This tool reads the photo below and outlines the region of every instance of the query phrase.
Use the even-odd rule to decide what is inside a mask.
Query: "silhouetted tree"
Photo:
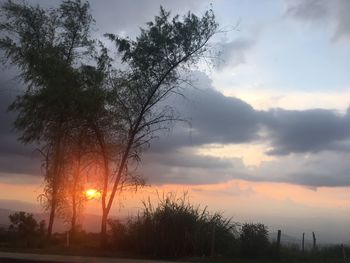
[[[9,0],[1,5],[1,17],[0,30],[2,34],[0,41],[0,49],[4,51],[4,59],[18,68],[20,72],[20,76],[26,85],[24,92],[16,98],[10,109],[18,112],[18,116],[15,122],[15,127],[22,133],[20,140],[24,143],[37,142],[45,156],[45,178],[46,182],[45,195],[50,213],[48,229],[48,235],[51,235],[56,210],[60,203],[62,179],[64,168],[64,158],[70,129],[78,111],[76,102],[79,98],[81,87],[78,76],[80,72],[78,67],[82,65],[81,59],[83,54],[90,50],[92,42],[89,37],[90,26],[92,18],[88,11],[89,3],[83,3],[79,0],[71,1],[63,1],[59,8],[45,10],[38,6],[31,6],[23,2],[19,3]]]
[[[113,164],[115,168],[111,169],[108,158],[104,158],[104,185],[102,193],[102,223],[101,227],[102,243],[106,240],[107,219],[116,194],[122,184],[124,175],[128,175],[128,168],[132,162],[140,160],[142,150],[149,145],[150,141],[153,137],[154,132],[168,127],[169,123],[177,119],[174,114],[173,110],[170,106],[161,107],[160,103],[169,96],[179,92],[179,88],[184,80],[184,72],[197,62],[207,52],[208,42],[217,31],[217,24],[212,10],[208,11],[200,18],[190,12],[181,19],[178,15],[171,18],[170,13],[161,8],[160,13],[152,22],[148,22],[146,28],[142,28],[139,36],[134,41],[111,34],[106,35],[115,43],[124,65],[121,70],[112,75],[108,84],[111,94],[110,108],[114,118],[111,128],[111,133],[117,134],[118,142],[118,157]],[[105,156],[106,143],[101,136],[99,140],[103,156]],[[110,188],[109,182],[113,179]]]
[[[169,123],[177,119],[172,108],[168,106],[161,107],[160,103],[170,95],[179,93],[179,87],[186,80],[183,74],[199,61],[208,50],[208,42],[216,32],[218,26],[212,10],[207,11],[202,17],[198,17],[190,12],[181,18],[177,15],[171,19],[170,13],[161,8],[160,13],[153,21],[148,23],[135,40],[124,38],[111,34],[106,35],[116,46],[121,58],[122,66],[111,58],[108,51],[100,42],[91,40],[89,33],[92,20],[88,3],[77,0],[66,0],[57,8],[45,10],[38,6],[33,6],[8,0],[1,6],[2,18],[0,25],[0,30],[3,35],[0,39],[0,47],[4,52],[6,61],[17,66],[26,85],[24,93],[11,105],[10,109],[19,112],[14,126],[22,133],[20,140],[25,143],[38,142],[45,157],[44,160],[46,185],[44,194],[50,211],[48,234],[52,234],[52,228],[57,208],[64,206],[65,186],[67,171],[75,170],[72,182],[72,201],[76,204],[77,185],[80,177],[82,152],[73,154],[82,150],[79,136],[85,131],[83,144],[98,152],[96,160],[103,172],[101,183],[102,201],[101,242],[106,242],[107,219],[117,192],[129,183],[138,185],[143,181],[132,172],[133,163],[141,159],[142,150],[149,145],[155,131],[168,128]],[[76,219],[76,212],[72,210],[72,227]],[[67,156],[73,156],[73,169],[71,161]]]
[[[39,238],[44,236],[46,228],[44,220],[39,223],[34,219],[33,215],[25,212],[17,212],[8,216],[11,223],[8,230],[14,234],[15,242],[20,243],[24,243],[26,247],[34,246],[35,241]]]

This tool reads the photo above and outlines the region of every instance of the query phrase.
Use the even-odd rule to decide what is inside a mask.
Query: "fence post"
[[[346,262],[347,257],[346,256],[346,252],[345,248],[343,244],[341,244],[342,251],[343,257],[344,262]]]
[[[316,239],[315,234],[316,233],[312,232],[313,238],[313,250],[317,249],[316,248]]]
[[[304,244],[305,246],[305,234],[303,231],[302,238],[302,252],[304,253],[305,250],[303,249],[305,249]]]
[[[276,249],[276,253],[278,258],[280,257],[280,252],[281,236],[281,230],[278,230],[277,237]]]

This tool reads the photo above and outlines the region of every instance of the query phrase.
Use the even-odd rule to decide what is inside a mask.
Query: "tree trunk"
[[[81,202],[77,200],[77,188],[79,183],[80,177],[80,166],[81,162],[80,147],[81,147],[79,143],[79,150],[77,162],[77,166],[75,171],[74,178],[72,193],[72,213],[71,224],[71,228],[70,233],[71,231],[71,236],[74,238],[76,231],[77,214],[77,210],[78,202]]]
[[[54,151],[55,149],[55,157],[53,160],[53,167],[52,190],[50,213],[50,217],[49,220],[47,237],[50,239],[52,234],[54,221],[55,214],[57,206],[58,198],[58,193],[59,183],[60,169],[62,165],[61,162],[61,142],[62,136],[60,132],[61,131],[59,131],[56,138],[55,146]],[[50,176],[49,174],[46,176]]]
[[[107,244],[107,222],[109,211],[108,207],[106,205],[106,201],[108,188],[109,168],[108,160],[106,156],[104,154],[104,171],[105,173],[103,190],[102,195],[102,210],[101,229],[101,240],[100,244],[101,248],[106,248]]]
[[[101,224],[100,243],[100,247],[102,248],[106,248],[107,244],[107,222],[109,211],[108,207],[107,206],[107,200],[108,182],[110,174],[109,173],[109,163],[108,156],[104,139],[99,130],[97,126],[93,126],[95,127],[95,131],[101,150],[101,152],[103,160],[103,166],[104,176],[103,181],[102,198],[102,213]]]
[[[100,244],[101,248],[106,248],[108,243],[107,229],[107,225],[108,213],[106,209],[104,209],[103,212],[101,222],[101,234],[100,239],[101,237]]]
[[[48,227],[48,231],[47,235],[48,239],[50,239],[52,234],[53,227],[55,215],[56,209],[56,200],[53,199],[51,203],[50,212],[49,222]]]
[[[71,224],[71,228],[70,233],[71,231],[71,235],[73,238],[76,232],[76,221],[77,217],[76,200],[76,195],[77,194],[73,193],[72,202],[72,213]]]

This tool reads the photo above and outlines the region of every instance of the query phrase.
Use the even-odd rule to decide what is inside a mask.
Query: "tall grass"
[[[118,220],[110,221],[111,230],[113,239],[113,244],[115,248],[124,250],[141,255],[146,255],[154,257],[168,258],[172,258],[188,256],[209,256],[213,248],[216,253],[222,254],[231,250],[235,240],[236,226],[230,219],[225,219],[221,213],[209,213],[206,208],[201,208],[190,203],[185,195],[179,198],[174,195],[169,195],[160,199],[156,207],[153,206],[149,200],[143,203],[144,207],[140,214],[135,218],[129,220],[126,224],[121,224]]]

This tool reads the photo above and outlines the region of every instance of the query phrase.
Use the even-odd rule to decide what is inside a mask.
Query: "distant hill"
[[[19,211],[24,211],[33,213],[37,213],[41,211],[41,208],[39,204],[32,203],[28,202],[14,200],[0,199],[0,208],[5,209]]]

